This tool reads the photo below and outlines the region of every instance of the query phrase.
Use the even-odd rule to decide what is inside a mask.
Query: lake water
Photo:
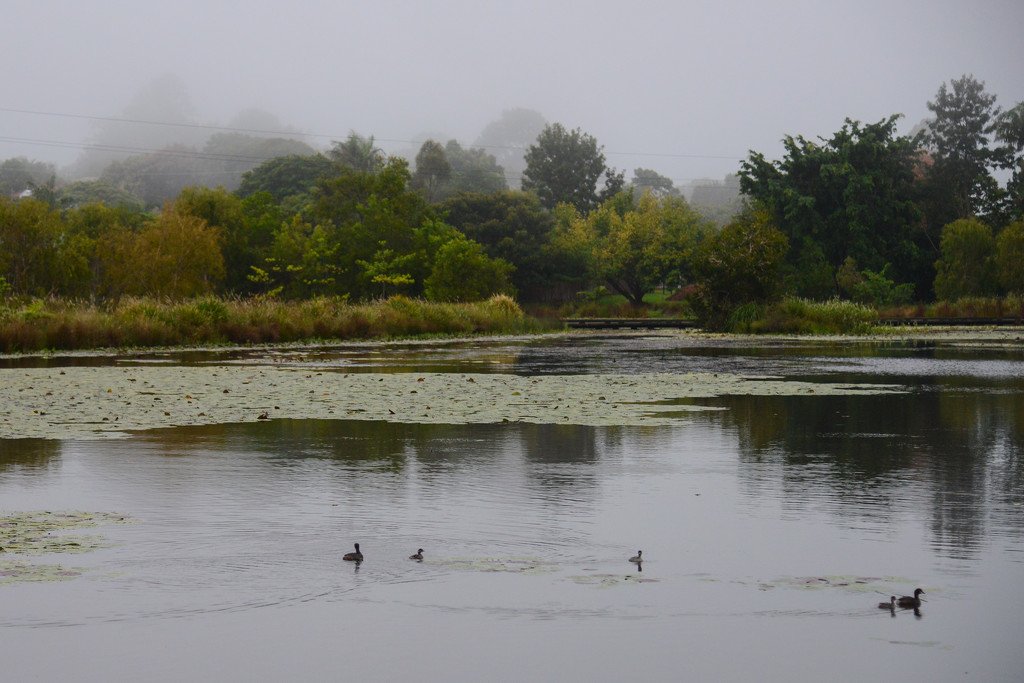
[[[289,352],[287,362],[327,371],[492,372],[527,374],[718,372],[777,376],[807,381],[897,384],[906,392],[847,396],[736,396],[698,401],[717,410],[681,412],[670,427],[593,427],[521,424],[453,425],[294,420],[154,430],[116,441],[0,441],[0,512],[39,510],[108,511],[131,519],[86,530],[114,544],[91,552],[31,558],[87,570],[72,581],[0,584],[0,664],[3,680],[398,680],[506,681],[705,680],[723,681],[1020,680],[1024,677],[1024,392],[1024,353],[1020,344],[877,343],[709,339],[686,335],[610,334],[515,340],[354,346]],[[265,354],[172,354],[161,361],[262,363]],[[876,606],[890,595],[909,595],[917,586],[926,590],[921,608],[891,612]],[[357,541],[366,557],[360,565],[341,560]],[[67,358],[48,364],[153,360]],[[627,561],[640,548],[646,561],[639,567]],[[422,547],[426,561],[406,559]]]

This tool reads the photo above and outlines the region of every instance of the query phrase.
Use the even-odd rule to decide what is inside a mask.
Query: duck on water
[[[907,608],[918,608],[921,604],[920,595],[925,593],[921,588],[915,589],[913,597],[905,596],[900,597],[896,602],[897,606]]]
[[[348,561],[363,562],[363,554],[361,553],[359,543],[354,543],[355,551],[353,552],[347,553],[343,556],[343,560]]]

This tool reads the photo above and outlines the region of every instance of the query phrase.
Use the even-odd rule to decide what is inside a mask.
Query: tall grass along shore
[[[543,323],[526,315],[513,299],[500,294],[485,301],[470,303],[437,303],[398,296],[357,305],[338,298],[318,298],[300,301],[283,301],[268,299],[224,299],[207,297],[184,301],[164,301],[146,298],[126,299],[107,307],[63,300],[43,299],[0,305],[0,352],[8,353],[40,351],[199,345],[284,343],[302,341],[364,339],[476,334],[511,334],[543,331]]]

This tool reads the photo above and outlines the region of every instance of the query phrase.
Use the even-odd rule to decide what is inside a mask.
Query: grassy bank
[[[953,302],[944,301],[932,303],[882,308],[879,312],[881,318],[907,319],[924,318],[979,318],[1024,317],[1024,297],[1017,295],[1008,295],[1004,297],[966,297]]]
[[[343,300],[323,298],[292,302],[263,299],[221,299],[209,297],[179,302],[144,299],[128,299],[107,307],[60,300],[34,300],[26,302],[8,302],[0,307],[0,352],[203,345],[281,343],[320,340],[339,340],[475,334],[511,334],[541,331],[544,324],[526,315],[513,299],[501,295],[482,302],[463,304],[437,303],[399,297],[363,304],[352,304]]]
[[[735,311],[729,322],[730,331],[741,332],[787,334],[863,334],[874,331],[878,315],[877,311],[869,306],[848,301],[836,299],[821,302],[795,298],[789,298],[765,307],[750,304]]]

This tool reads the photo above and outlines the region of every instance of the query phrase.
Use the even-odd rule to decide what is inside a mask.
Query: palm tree
[[[328,154],[332,159],[341,165],[361,172],[374,173],[383,165],[384,157],[383,151],[374,145],[374,135],[366,138],[352,131],[344,141],[333,141],[333,145]]]

